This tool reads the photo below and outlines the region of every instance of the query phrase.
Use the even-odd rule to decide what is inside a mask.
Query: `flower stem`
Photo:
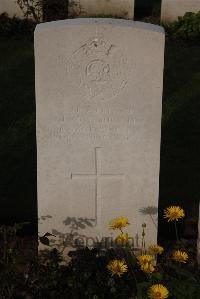
[[[156,223],[153,218],[152,214],[149,214],[152,221],[157,231],[158,227]]]

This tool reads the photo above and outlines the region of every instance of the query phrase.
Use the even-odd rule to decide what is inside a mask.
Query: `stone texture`
[[[134,0],[70,0],[69,10],[69,14],[72,16],[86,17],[97,16],[112,16],[126,19],[130,19],[133,20],[134,14]]]
[[[5,12],[11,17],[16,16],[20,18],[23,18],[23,14],[21,10],[16,2],[16,0],[0,0],[0,14]]]
[[[36,94],[37,122],[38,192],[39,234],[51,232],[60,238],[69,237],[68,233],[72,231],[78,233],[81,240],[92,245],[95,238],[112,237],[113,233],[108,228],[109,221],[116,217],[125,216],[130,219],[131,225],[128,230],[134,239],[134,247],[141,246],[142,222],[147,224],[146,233],[147,243],[156,242],[157,236],[156,228],[159,181],[160,144],[164,47],[164,33],[162,28],[158,26],[131,21],[108,19],[75,19],[48,23],[38,25],[35,32]],[[82,238],[83,234],[91,239]]]
[[[172,21],[177,20],[178,16],[182,16],[187,12],[196,12],[200,11],[200,0],[162,0],[161,16],[161,20],[164,21]]]

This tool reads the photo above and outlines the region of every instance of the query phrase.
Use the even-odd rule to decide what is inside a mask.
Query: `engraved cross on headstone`
[[[95,150],[95,172],[94,174],[90,174],[86,173],[87,174],[81,174],[77,173],[75,174],[71,174],[71,179],[84,179],[82,178],[89,179],[95,179],[95,219],[96,223],[100,224],[101,214],[101,180],[102,178],[106,179],[105,178],[111,179],[114,178],[114,179],[119,178],[123,179],[124,178],[124,174],[120,173],[119,174],[109,173],[108,174],[102,173],[101,168],[101,147],[96,147]]]

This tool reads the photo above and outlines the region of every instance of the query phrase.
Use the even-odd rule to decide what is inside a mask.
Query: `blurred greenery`
[[[200,11],[196,13],[192,12],[186,12],[183,17],[179,16],[177,20],[171,23],[169,22],[163,22],[163,26],[165,27],[167,34],[175,39],[180,39],[188,41],[189,40],[194,42],[199,43],[200,39]]]
[[[151,16],[158,16],[160,15],[161,5],[161,1],[163,0],[135,0],[135,7],[134,14],[136,19],[140,19],[144,17]]]
[[[1,202],[0,217],[2,223],[10,223],[14,221],[36,221],[37,214],[36,167],[35,109],[34,80],[34,64],[33,41],[26,39],[17,39],[0,37],[0,55],[1,59],[0,68],[0,120],[0,163],[1,167],[0,178],[0,198]],[[178,41],[166,41],[164,83],[163,114],[161,156],[160,187],[160,210],[168,204],[181,204],[186,210],[186,214],[197,219],[198,215],[198,204],[200,196],[199,184],[200,180],[200,119],[199,115],[200,107],[200,45]],[[171,235],[169,227],[165,230],[165,226],[161,219],[160,226],[167,236]]]
[[[9,223],[13,221],[20,221],[36,219],[36,158],[35,123],[35,107],[34,84],[34,67],[33,44],[30,40],[25,40],[21,39],[17,40],[9,38],[0,38],[0,55],[1,59],[0,68],[0,120],[0,163],[1,167],[0,176],[0,192],[1,208],[0,217],[2,223]]]
[[[173,204],[178,204],[184,207],[187,216],[197,220],[199,207],[200,191],[199,187],[200,177],[200,141],[199,137],[200,131],[200,117],[199,113],[200,109],[200,45],[178,41],[168,41],[166,44],[165,61],[164,82],[163,112],[162,131],[161,156],[160,183],[160,212],[166,205]],[[161,219],[160,227],[163,234],[163,224]],[[166,233],[170,236],[172,231],[166,229]],[[162,219],[161,213],[159,218]]]

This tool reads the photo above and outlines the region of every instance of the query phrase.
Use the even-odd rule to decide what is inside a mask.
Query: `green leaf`
[[[157,281],[158,282],[162,281],[163,279],[163,274],[162,274],[158,272],[152,274],[152,279]]]

